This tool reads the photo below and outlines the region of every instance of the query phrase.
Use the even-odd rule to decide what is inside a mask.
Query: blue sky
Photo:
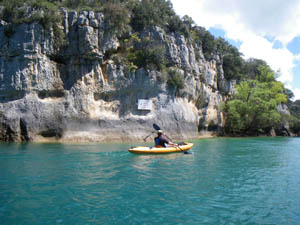
[[[242,43],[241,41],[237,41],[232,39],[227,38],[226,35],[225,31],[224,30],[212,27],[208,29],[210,33],[216,37],[221,37],[225,39],[232,45],[238,48],[240,48],[240,47]]]
[[[171,0],[174,9],[178,15],[182,16],[187,15],[193,18],[196,24],[204,27],[217,37],[223,37],[230,43],[238,48],[241,53],[243,53],[245,59],[252,57],[265,60],[274,71],[279,71],[279,76],[278,80],[284,83],[285,87],[293,91],[295,96],[294,100],[300,99],[300,0],[270,0],[266,1],[256,0],[184,0]]]

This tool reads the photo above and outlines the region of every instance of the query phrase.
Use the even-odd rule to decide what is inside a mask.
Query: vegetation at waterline
[[[253,73],[251,74],[252,78],[247,80],[241,81],[236,87],[236,94],[228,101],[223,106],[223,110],[226,118],[225,131],[227,134],[238,135],[242,134],[245,135],[257,135],[269,133],[273,129],[281,129],[288,122],[293,133],[298,133],[300,128],[299,119],[286,113],[278,111],[278,107],[282,104],[286,104],[292,96],[288,96],[282,83],[275,80],[275,73],[264,63],[259,63],[265,65],[259,65],[253,66],[253,61],[252,63]]]
[[[287,105],[291,114],[288,119],[289,126],[292,132],[299,135],[297,136],[300,136],[300,100],[293,101],[289,100],[294,97],[293,93],[290,90],[286,89],[286,94],[289,98]]]

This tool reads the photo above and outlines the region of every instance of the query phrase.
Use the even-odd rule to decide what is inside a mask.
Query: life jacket
[[[160,142],[159,137],[155,137],[154,139],[155,143],[156,146],[160,146]]]
[[[161,136],[157,137],[154,138],[155,143],[155,147],[166,147],[166,145],[164,144],[168,143],[165,139],[161,138]]]

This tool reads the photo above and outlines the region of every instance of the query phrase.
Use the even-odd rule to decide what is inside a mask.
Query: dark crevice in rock
[[[276,135],[279,136],[291,136],[290,131],[289,133],[288,129],[283,126],[284,127],[276,128],[275,131]]]
[[[198,132],[205,130],[207,130],[206,117],[207,113],[207,109],[205,109],[203,113],[202,114],[202,115],[199,120],[198,128]]]
[[[18,100],[24,98],[25,94],[25,91],[21,91],[13,90],[11,91],[4,91],[6,92],[2,91],[0,93],[0,103],[6,103],[12,101]]]
[[[29,135],[28,134],[27,125],[26,121],[22,118],[20,120],[20,124],[21,140],[24,141],[30,141]]]
[[[95,101],[104,100],[102,101],[108,102],[113,101],[117,99],[116,96],[116,92],[114,91],[108,91],[106,92],[100,92],[94,93],[94,97]]]
[[[40,91],[38,92],[38,96],[40,99],[51,98],[61,98],[65,96],[65,94],[64,90],[50,90],[52,91],[48,90],[50,91],[42,90],[44,91]]]
[[[66,65],[68,60],[66,57],[60,54],[53,54],[49,56],[50,60],[54,61],[55,63],[60,64]]]
[[[0,124],[1,129],[1,133],[0,140],[2,141],[9,142],[16,141],[14,137],[15,137],[15,132],[12,131],[10,127],[11,126],[9,126],[6,124]]]
[[[17,134],[11,127],[8,123],[8,122],[4,114],[0,112],[0,141],[10,142],[17,141]]]
[[[40,131],[40,135],[46,138],[61,138],[63,135],[63,130],[60,128],[50,128],[48,129],[41,132]]]

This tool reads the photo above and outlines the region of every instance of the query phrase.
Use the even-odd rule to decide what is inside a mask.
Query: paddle
[[[154,133],[156,132],[151,132],[150,134],[146,136],[143,140],[144,140],[145,143],[146,141],[146,139]]]
[[[158,125],[154,123],[153,126],[154,129],[158,131],[158,130],[162,130],[161,129]],[[177,147],[185,154],[190,154],[186,151],[185,151],[178,146],[174,146]],[[173,142],[171,138],[170,138],[165,134],[164,134],[166,137],[167,138],[172,142]]]

